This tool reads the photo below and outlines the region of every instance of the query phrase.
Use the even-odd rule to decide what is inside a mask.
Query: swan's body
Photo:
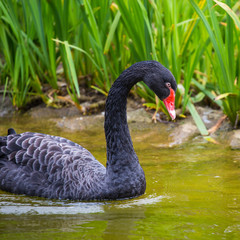
[[[96,200],[128,198],[138,196],[145,192],[146,184],[144,173],[139,163],[138,158],[134,150],[128,128],[126,116],[126,108],[127,96],[133,85],[142,80],[163,100],[169,99],[168,96],[176,91],[176,83],[171,73],[159,63],[154,61],[145,61],[133,65],[122,73],[114,83],[109,93],[106,104],[105,117],[105,131],[107,146],[107,164],[106,168],[94,158],[92,154],[83,147],[64,138],[37,133],[26,132],[21,134],[16,134],[13,129],[9,129],[8,136],[0,137],[0,189],[15,193],[49,198],[64,199],[87,200]],[[171,108],[169,112],[173,111]]]

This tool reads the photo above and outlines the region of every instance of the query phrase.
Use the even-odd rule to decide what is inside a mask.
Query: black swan
[[[130,90],[137,82],[142,81],[155,92],[158,97],[164,102],[172,119],[175,118],[174,102],[177,85],[172,73],[158,62],[154,61],[145,61],[136,63],[121,73],[112,86],[107,97],[105,113],[105,124],[104,124],[107,147],[107,158],[106,169],[101,163],[96,160],[90,152],[81,146],[65,138],[38,133],[27,132],[18,134],[12,128],[8,130],[8,135],[0,138],[0,189],[14,193],[57,199],[88,200],[110,200],[137,197],[145,192],[146,186],[145,176],[133,147],[127,123],[126,112],[127,97]]]

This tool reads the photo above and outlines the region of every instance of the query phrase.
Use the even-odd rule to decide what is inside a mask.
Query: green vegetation
[[[195,120],[202,134],[207,136],[207,131],[196,111],[194,104],[210,99],[212,104],[218,105],[229,118],[232,124],[236,126],[240,121],[239,117],[240,111],[240,25],[239,14],[240,2],[236,0],[227,0],[222,2],[215,0],[185,0],[181,1],[173,0],[136,0],[132,1],[122,0],[59,0],[51,1],[29,0],[1,0],[0,5],[0,66],[2,91],[11,95],[14,107],[20,108],[26,104],[32,95],[39,95],[47,105],[55,104],[44,89],[50,88],[57,94],[62,82],[67,85],[68,92],[74,102],[78,105],[78,101],[81,96],[81,86],[92,87],[106,95],[112,83],[123,69],[138,61],[155,59],[171,70],[180,86],[176,96],[176,107],[182,109],[182,115],[188,107]],[[135,90],[137,94],[146,100],[146,106],[166,111],[162,103],[157,101],[154,95],[142,82]]]

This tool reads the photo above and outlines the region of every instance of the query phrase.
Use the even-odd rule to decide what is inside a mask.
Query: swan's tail
[[[16,165],[14,162],[10,161],[9,160],[8,155],[6,151],[8,151],[6,147],[7,145],[7,140],[8,136],[0,136],[0,189],[3,190],[7,191],[11,190],[11,186],[15,184],[14,182],[13,184],[14,178],[17,174],[17,171],[13,171],[16,169]],[[16,134],[16,132],[13,128],[9,128],[7,134],[8,135],[12,135]]]
[[[4,155],[3,154],[1,150],[1,147],[6,146],[7,136],[0,136],[0,156]],[[16,132],[13,128],[9,128],[8,131],[7,135],[17,134],[16,133]]]
[[[0,136],[0,160],[2,160],[4,158],[5,161],[6,159],[7,158],[5,153],[2,152],[2,147],[5,147],[7,143],[7,136]],[[8,131],[8,135],[16,134],[16,132],[13,128],[9,128]]]
[[[9,128],[8,131],[8,135],[15,134],[16,134],[16,132],[13,128]]]

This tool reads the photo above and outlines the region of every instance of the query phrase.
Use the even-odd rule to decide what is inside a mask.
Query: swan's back
[[[64,199],[82,199],[86,200],[95,199],[101,199],[103,186],[105,183],[106,168],[95,159],[91,153],[81,146],[71,141],[61,137],[53,136],[37,133],[26,132],[21,134],[16,134],[12,131],[9,131],[10,135],[4,137],[0,137],[0,185],[1,189],[15,193],[51,198]]]

